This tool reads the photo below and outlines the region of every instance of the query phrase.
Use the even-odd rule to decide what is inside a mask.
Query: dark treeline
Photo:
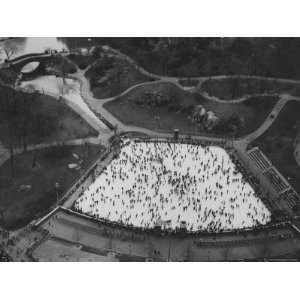
[[[8,146],[13,148],[18,147],[22,147],[26,148],[29,143],[36,142],[40,142],[50,133],[54,130],[54,121],[52,117],[42,113],[41,107],[43,104],[38,99],[40,95],[37,93],[27,93],[19,92],[4,86],[0,86],[0,127],[1,141]]]
[[[196,76],[204,76],[226,74],[245,74],[286,78],[300,78],[300,38],[176,38],[92,38],[89,42],[87,38],[60,38],[71,48],[103,44],[107,44],[118,49],[133,58],[146,69],[159,74],[166,75],[187,77]]]

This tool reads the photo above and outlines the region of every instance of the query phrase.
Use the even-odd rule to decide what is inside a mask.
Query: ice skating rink
[[[152,228],[158,225],[163,228],[176,229],[183,227],[190,231],[206,230],[218,232],[225,230],[248,228],[261,224],[267,224],[270,220],[271,214],[248,182],[244,175],[239,172],[227,152],[222,148],[215,146],[207,146],[161,142],[136,142],[132,140],[126,140],[118,158],[114,159],[107,168],[83,194],[75,203],[75,209],[91,216],[138,227]]]

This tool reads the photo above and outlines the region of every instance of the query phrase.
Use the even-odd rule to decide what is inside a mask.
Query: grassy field
[[[206,109],[215,112],[216,115],[223,119],[227,120],[233,116],[238,116],[242,122],[242,126],[238,130],[237,135],[242,136],[250,133],[258,128],[264,121],[278,100],[278,97],[268,96],[261,96],[259,97],[252,97],[241,103],[221,103],[208,100],[202,100],[201,103]]]
[[[276,120],[266,132],[255,141],[255,144],[261,148],[272,162],[285,177],[288,178],[293,187],[300,193],[300,169],[294,157],[294,147],[293,143],[300,129],[299,114],[300,116],[300,103],[295,101],[290,101],[283,109]]]
[[[17,147],[23,146],[25,138],[27,144],[31,144],[88,137],[97,135],[97,132],[91,127],[78,114],[74,112],[65,104],[47,95],[37,94],[35,96],[22,93],[16,94],[12,91],[2,87],[1,90],[3,92],[0,97],[0,139],[6,146],[10,143]]]
[[[0,167],[0,210],[4,211],[4,225],[1,219],[0,225],[10,229],[14,229],[19,228],[27,224],[34,219],[46,213],[56,202],[56,196],[55,183],[58,182],[60,186],[58,190],[60,195],[67,190],[70,186],[96,158],[103,149],[98,146],[69,146],[48,148],[43,150],[31,151],[15,156],[14,161],[14,177],[11,176],[12,172],[10,160]],[[72,170],[68,168],[68,164],[78,162],[72,153],[76,153],[83,161],[81,170]],[[31,185],[31,190],[27,191],[20,191],[20,185]],[[36,166],[33,168],[33,163],[36,158]]]
[[[205,133],[198,129],[188,118],[191,113],[193,106],[201,104],[207,110],[211,110],[220,118],[226,120],[236,115],[242,120],[243,126],[239,129],[238,134],[241,135],[249,133],[258,127],[262,123],[277,101],[276,97],[260,97],[252,98],[243,103],[234,104],[226,103],[220,103],[203,99],[200,95],[190,93],[183,91],[176,86],[169,83],[153,83],[153,84],[137,88],[121,98],[108,102],[103,106],[123,122],[127,124],[143,127],[154,130],[172,130],[176,128],[183,133],[189,133],[198,134]],[[165,95],[169,95],[172,101],[170,105],[149,105],[141,103],[137,104],[136,99],[145,99],[144,95],[152,91]],[[226,132],[221,133],[226,135]]]
[[[236,99],[249,94],[268,93],[272,94],[277,93],[288,93],[294,95],[300,95],[300,84],[286,83],[282,83],[266,80],[256,79],[234,78],[227,78],[225,79],[214,79],[208,80],[204,82],[201,89],[205,92],[212,96],[215,96],[221,99],[228,100]]]
[[[95,98],[101,99],[114,96],[119,94],[127,89],[132,86],[136,84],[144,82],[151,81],[151,79],[146,76],[142,74],[133,66],[126,61],[115,57],[108,57],[106,56],[99,59],[96,64],[91,67],[86,73],[86,77],[90,80],[91,85],[91,89]]]

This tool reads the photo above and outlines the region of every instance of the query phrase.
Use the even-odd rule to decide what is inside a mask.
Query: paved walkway
[[[138,84],[132,87],[119,95],[112,97],[100,100],[95,98],[92,93],[90,89],[90,84],[88,79],[84,75],[84,71],[80,71],[71,77],[73,77],[80,81],[81,87],[81,95],[83,99],[87,102],[91,109],[102,116],[115,126],[122,132],[131,131],[141,132],[147,134],[151,136],[164,137],[172,136],[172,133],[163,133],[136,126],[127,125],[123,123],[108,111],[104,108],[104,104],[108,102],[116,99],[139,87],[147,85],[155,84],[155,82],[149,82]],[[245,150],[247,146],[250,143],[266,131],[272,124],[276,119],[280,112],[288,101],[297,100],[295,101],[300,101],[300,97],[292,96],[288,94],[281,94],[278,101],[268,116],[258,129],[248,135],[238,139],[235,141],[235,145]],[[223,103],[242,102],[253,95],[245,95],[244,98],[237,101],[235,100],[230,101],[224,100],[215,100]],[[206,136],[205,138],[209,140],[215,140],[219,138]],[[165,82],[164,79],[156,82]],[[200,136],[193,136],[194,139]],[[200,138],[204,138],[201,135]]]
[[[242,150],[246,150],[247,145],[252,142],[264,133],[273,123],[277,118],[279,114],[286,104],[290,101],[300,101],[300,97],[293,96],[286,94],[281,94],[278,101],[275,105],[272,110],[266,118],[264,122],[261,124],[259,128],[247,135],[241,138],[239,138],[234,141],[234,145],[238,147]]]
[[[166,82],[170,82],[182,89],[190,91],[196,88],[201,95],[210,100],[219,102],[236,103],[242,102],[246,100],[250,97],[257,96],[277,95],[279,94],[260,93],[245,95],[239,98],[230,100],[226,100],[210,95],[206,92],[201,92],[201,87],[204,82],[211,79],[215,80],[219,80],[232,78],[249,79],[255,79],[260,80],[271,81],[281,83],[285,83],[296,84],[300,85],[300,80],[259,76],[249,75],[219,75],[207,76],[191,77],[190,80],[197,80],[198,82],[197,87],[184,87],[178,82],[187,78],[185,77],[178,77],[166,76],[152,73],[146,70],[142,67],[133,59],[120,51],[109,46],[104,46],[104,49],[125,60],[129,63],[133,65],[140,73],[150,78]],[[25,60],[29,60],[34,58],[51,56],[54,54],[44,53],[38,54],[33,54],[32,56],[28,56],[16,58],[11,61],[12,64],[19,63]],[[149,84],[153,84],[153,82],[146,82],[139,84],[135,85],[129,88],[121,94],[114,97],[103,99],[108,101],[122,96],[126,94],[137,87]],[[71,63],[75,66],[77,70],[77,74],[83,74],[90,66],[84,70],[80,70],[76,64],[67,58],[67,56],[72,52],[68,51],[63,51],[53,55],[62,55],[66,57],[70,63]],[[75,77],[77,76],[75,73]]]
[[[265,120],[260,126],[259,128],[247,135],[234,141],[234,145],[240,149],[241,150],[246,151],[247,146],[253,141],[265,132],[273,123],[276,119],[280,112],[288,101],[289,101],[289,99],[283,98],[284,99],[281,98],[275,105]]]

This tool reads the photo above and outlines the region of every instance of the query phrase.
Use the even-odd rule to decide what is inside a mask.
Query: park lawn
[[[58,190],[61,196],[83,172],[96,160],[103,148],[99,146],[90,146],[70,146],[54,147],[33,151],[28,151],[14,157],[13,178],[12,175],[12,170],[10,161],[6,161],[0,168],[0,210],[4,211],[4,216],[5,222],[4,227],[8,229],[16,229],[24,226],[33,220],[48,212],[56,202],[56,198],[55,183],[58,182],[60,186]],[[78,162],[73,155],[75,152],[83,161],[81,170],[72,170],[68,168],[68,164]],[[29,191],[19,191],[21,184],[26,185],[31,185],[32,189]],[[36,156],[36,167],[32,167],[34,159]],[[2,220],[0,220],[0,225],[3,225]]]
[[[268,130],[261,136],[255,140],[255,144],[260,147],[275,166],[289,181],[299,194],[300,192],[300,168],[295,159],[294,154],[294,142],[297,135],[299,133],[300,127],[299,117],[300,113],[300,102],[292,101],[287,103],[285,107],[282,110],[277,118]]]
[[[170,83],[165,82],[163,83],[155,83],[148,85],[139,87],[133,90],[129,93],[115,100],[105,103],[103,106],[119,119],[126,124],[143,127],[154,130],[172,130],[177,128],[182,131],[189,132],[195,131],[195,125],[193,124],[187,119],[188,115],[185,110],[187,110],[192,106],[197,104],[197,98],[193,94],[183,91],[176,86]],[[158,93],[172,95],[172,99],[175,104],[173,108],[166,106],[155,106],[141,105],[134,102],[136,98],[143,97],[143,94],[154,90]]]
[[[125,60],[115,57],[106,57],[98,60],[84,75],[89,79],[91,86],[91,90],[95,98],[102,99],[115,96],[123,92],[132,86],[141,83],[145,82],[152,81],[152,79],[144,75],[137,70],[133,65],[129,63]]]
[[[211,110],[220,118],[227,120],[231,117],[237,115],[243,120],[243,126],[238,130],[238,135],[243,135],[251,132],[257,128],[265,119],[277,101],[277,97],[257,97],[249,99],[246,102],[233,104],[229,103],[221,103],[204,99],[199,94],[186,92],[180,89],[176,86],[170,83],[154,83],[149,85],[136,88],[129,93],[115,100],[105,103],[104,107],[120,120],[126,124],[142,127],[157,131],[161,130],[168,131],[175,129],[179,129],[182,133],[191,134],[198,134],[209,133],[200,129],[188,119],[194,105],[202,105],[207,110]],[[135,98],[141,98],[145,92],[153,90],[171,95],[174,103],[173,107],[165,106],[155,106],[143,105],[135,103]]]
[[[0,140],[6,145],[8,145],[11,139],[12,134],[9,134],[9,124],[13,129],[13,135],[14,137],[12,141],[15,147],[23,146],[23,141],[24,129],[26,126],[26,144],[35,144],[47,142],[60,141],[93,136],[97,136],[98,132],[94,129],[74,111],[64,103],[50,96],[42,94],[36,94],[34,99],[30,98],[31,95],[24,93],[20,93],[17,102],[17,108],[16,113],[11,113],[9,114],[0,108]],[[0,98],[0,104],[4,102],[6,100]]]
[[[257,94],[270,93],[268,94],[288,93],[292,95],[300,95],[300,84],[290,83],[284,83],[261,79],[257,79],[253,78],[249,79],[234,77],[233,78],[217,79],[210,79],[203,83],[201,90],[208,93],[209,95],[218,97],[218,98],[226,100],[230,100],[239,98],[249,94]]]
[[[46,95],[39,96],[42,97],[41,106],[37,109],[37,113],[43,115],[47,112],[47,116],[53,116],[56,126],[54,131],[45,139],[47,140],[68,140],[78,138],[84,138],[98,135],[98,132],[93,128],[78,114],[72,110],[69,106],[64,103],[57,101],[51,97]]]

